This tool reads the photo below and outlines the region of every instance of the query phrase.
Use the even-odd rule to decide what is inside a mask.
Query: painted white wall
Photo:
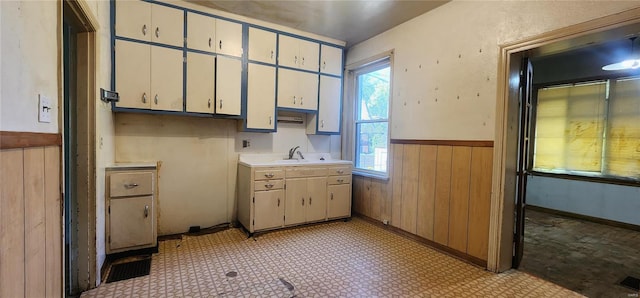
[[[628,186],[553,178],[551,177],[529,176],[527,182],[527,205],[531,205],[578,214],[611,220],[640,226],[640,217],[637,212],[640,208],[640,187]]]
[[[351,64],[389,50],[394,50],[393,91],[391,110],[391,139],[494,140],[497,87],[497,69],[499,54],[499,45],[513,42],[535,35],[640,6],[640,2],[633,1],[453,1],[435,9],[350,48],[347,54],[347,64]]]
[[[2,73],[0,80],[0,130],[51,133],[58,133],[59,106],[58,71],[58,39],[63,37],[57,32],[59,9],[59,1],[0,1],[0,53],[0,69]],[[52,116],[51,123],[38,123],[38,99],[40,94],[49,98],[52,105]]]

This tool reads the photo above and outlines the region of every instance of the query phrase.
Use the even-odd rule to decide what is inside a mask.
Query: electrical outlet
[[[47,97],[42,94],[39,94],[38,115],[38,121],[44,123],[50,123],[51,121],[51,113],[52,111],[51,100]]]
[[[245,148],[250,147],[250,140],[246,139],[248,140],[242,140],[242,147]]]
[[[389,220],[387,219],[386,219],[382,220],[382,221],[384,225],[388,225],[389,224]]]

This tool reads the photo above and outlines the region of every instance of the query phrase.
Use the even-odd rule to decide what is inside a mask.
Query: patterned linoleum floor
[[[436,251],[424,245],[391,232],[360,219],[356,218],[348,222],[340,221],[272,232],[249,238],[240,229],[231,229],[212,234],[197,236],[185,236],[180,240],[159,241],[159,253],[152,255],[151,275],[112,283],[104,283],[97,288],[83,293],[81,297],[392,297],[580,297],[580,295],[525,273],[513,270],[500,274],[495,274]]]

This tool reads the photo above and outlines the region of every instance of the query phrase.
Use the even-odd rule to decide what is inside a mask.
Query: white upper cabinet
[[[333,133],[339,132],[340,123],[341,99],[341,79],[327,76],[320,76],[320,98],[319,103],[317,128],[318,132]]]
[[[319,67],[318,65],[319,57],[319,44],[314,42],[304,40],[284,35],[279,35],[278,65],[318,72]]]
[[[248,59],[252,61],[257,61],[271,64],[275,64],[276,47],[277,39],[275,33],[260,29],[250,27],[248,34],[249,43],[248,48]]]
[[[215,44],[216,20],[211,17],[191,12],[187,12],[187,46],[188,48],[202,51],[213,52],[215,51]]]
[[[215,35],[216,39],[215,48],[216,46],[215,52],[217,53],[239,57],[241,57],[243,53],[242,42],[242,25],[239,23],[232,22],[219,19],[216,19],[216,31]]]
[[[116,40],[115,51],[116,58],[115,61],[115,78],[116,90],[119,94],[120,100],[116,102],[116,106],[121,107],[151,109],[151,76],[150,66],[151,60],[151,50],[149,44],[138,43],[120,40]]]
[[[249,129],[266,129],[271,130],[275,129],[275,106],[276,96],[275,91],[276,77],[275,67],[251,63],[248,63],[248,70],[247,95],[247,112],[246,127]]]
[[[183,47],[184,23],[184,15],[182,10],[177,9],[157,4],[153,4],[140,1],[117,1],[116,6],[116,35],[140,40],[153,42],[180,47]]]
[[[116,1],[116,16],[115,29],[116,35],[145,41],[151,41],[152,30],[151,19],[151,3],[140,1]]]
[[[317,110],[318,100],[318,75],[316,74],[280,68],[278,71],[278,80],[277,103],[278,107],[309,110]]]
[[[214,114],[215,97],[215,57],[211,55],[196,53],[192,52],[188,52],[187,57],[186,110],[188,112],[207,113]]]
[[[177,50],[164,47],[151,46],[151,83],[152,99],[151,108],[156,110],[177,111],[183,111],[183,54],[182,50]]]
[[[227,57],[218,56],[216,59],[217,76],[216,77],[216,103],[215,114],[236,115],[241,115],[241,79],[242,65],[240,60]]]
[[[325,45],[321,45],[321,53],[320,72],[333,75],[340,76],[342,75],[342,67],[343,53],[342,49],[335,47]]]

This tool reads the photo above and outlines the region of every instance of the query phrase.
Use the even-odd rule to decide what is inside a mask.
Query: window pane
[[[607,174],[618,176],[640,179],[640,79],[635,78],[627,80],[618,80],[613,87],[612,97],[610,101],[606,151],[606,166]]]
[[[355,162],[357,168],[385,172],[387,171],[387,160],[388,122],[377,122],[375,123],[356,123],[356,155]]]
[[[606,82],[579,85],[558,87],[539,90],[536,120],[536,135],[534,157],[534,168],[546,170],[584,171],[601,173],[604,123],[606,108]]]
[[[388,119],[388,114],[390,82],[390,67],[386,67],[381,69],[363,74],[357,75],[357,95],[358,111],[357,120],[369,120]]]

